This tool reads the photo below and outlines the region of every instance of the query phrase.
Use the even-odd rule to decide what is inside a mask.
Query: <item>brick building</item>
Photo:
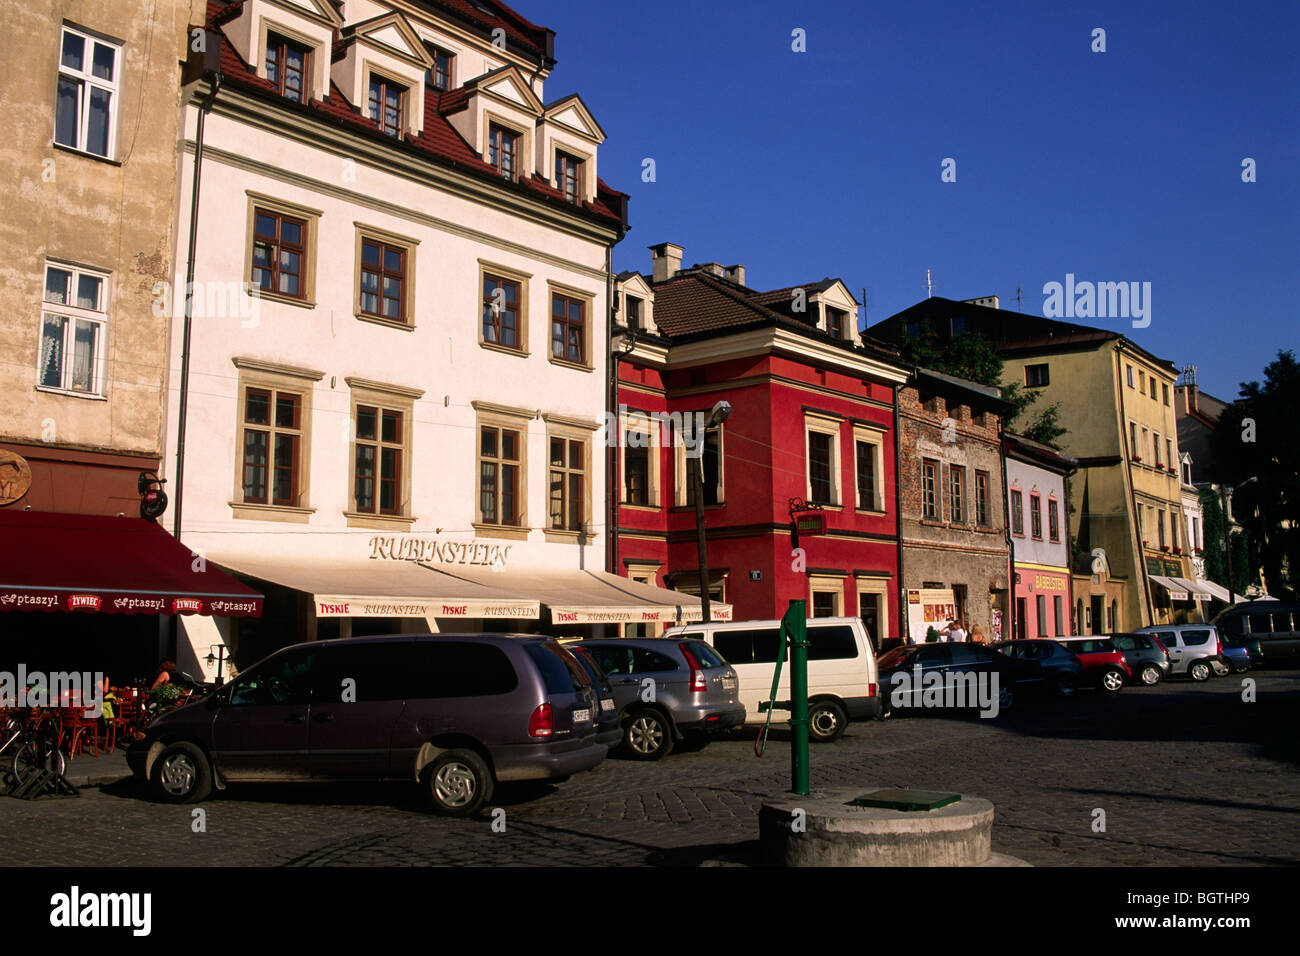
[[[906,594],[905,632],[912,641],[924,642],[929,625],[941,630],[951,618],[960,620],[968,631],[978,625],[990,640],[1014,633],[1009,618],[1010,555],[1001,439],[1003,419],[1010,407],[996,389],[926,369],[917,369],[899,393],[897,408],[900,448],[898,465],[903,563],[900,573]]]

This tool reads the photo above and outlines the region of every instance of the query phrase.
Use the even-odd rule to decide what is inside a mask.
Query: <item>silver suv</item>
[[[589,651],[609,679],[623,726],[622,749],[630,758],[655,761],[669,755],[677,742],[687,741],[702,747],[710,736],[744,724],[746,711],[740,700],[737,673],[712,647],[702,641],[660,638],[586,639],[575,643]]]
[[[1138,633],[1153,634],[1168,651],[1171,676],[1188,676],[1197,682],[1207,680],[1215,671],[1215,664],[1223,664],[1223,652],[1219,633],[1215,625],[1203,624],[1154,625],[1139,629]]]

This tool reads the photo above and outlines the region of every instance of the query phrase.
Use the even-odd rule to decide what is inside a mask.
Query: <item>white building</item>
[[[626,196],[606,186],[596,172],[603,131],[576,94],[546,104],[542,90],[553,65],[553,34],[492,0],[447,3],[304,0],[211,0],[204,52],[193,55],[184,92],[177,262],[185,267],[199,117],[204,110],[183,479],[174,473],[181,403],[182,297],[175,296],[165,477],[174,503],[183,495],[181,538],[207,560],[243,577],[268,596],[264,618],[229,629],[202,620],[186,630],[196,658],[218,641],[232,644],[241,663],[298,640],[403,630],[588,628],[594,622],[683,617],[682,596],[606,576],[604,411],[607,397],[608,294],[612,248],[626,230]]]

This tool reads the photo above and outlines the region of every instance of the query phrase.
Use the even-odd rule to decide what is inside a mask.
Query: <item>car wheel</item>
[[[1014,707],[1016,698],[1015,691],[1012,684],[999,684],[998,701],[999,712],[1010,710]]]
[[[1117,693],[1123,689],[1125,681],[1124,673],[1120,669],[1112,667],[1106,670],[1102,676],[1101,681],[1101,687],[1107,693],[1112,694]]]
[[[1243,663],[1233,663],[1233,673],[1244,673],[1250,670],[1250,665]]]
[[[1058,677],[1055,683],[1055,692],[1059,697],[1066,698],[1074,696],[1077,690],[1077,685],[1074,677],[1069,674],[1065,674]]]
[[[1162,678],[1160,668],[1153,664],[1148,664],[1143,667],[1140,673],[1140,679],[1144,685],[1151,686],[1158,684]]]
[[[1188,669],[1188,674],[1194,681],[1201,682],[1208,680],[1211,674],[1211,670],[1209,664],[1203,660],[1199,660],[1193,662]]]
[[[188,742],[178,742],[168,746],[157,758],[152,769],[152,780],[156,796],[164,802],[181,804],[200,802],[210,795],[212,788],[212,769],[207,757],[199,746]]]
[[[492,795],[494,782],[491,772],[482,757],[474,751],[466,749],[452,749],[441,754],[424,770],[421,779],[432,808],[440,814],[451,816],[469,816],[479,810]]]
[[[835,741],[843,735],[847,722],[847,717],[843,708],[833,701],[819,701],[810,706],[808,716],[809,739],[814,742],[824,743]]]
[[[650,761],[661,759],[671,753],[673,746],[672,731],[667,719],[660,711],[648,708],[633,713],[625,725],[624,736],[624,744],[626,752],[635,759]]]

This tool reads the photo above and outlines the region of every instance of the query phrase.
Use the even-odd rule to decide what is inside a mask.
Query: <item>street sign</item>
[[[794,530],[800,535],[824,535],[826,531],[825,513],[818,511],[797,513],[793,516]]]

